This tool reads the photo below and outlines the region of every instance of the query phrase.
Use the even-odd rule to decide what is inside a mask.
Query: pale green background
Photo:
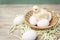
[[[60,4],[60,0],[0,0],[0,4]]]

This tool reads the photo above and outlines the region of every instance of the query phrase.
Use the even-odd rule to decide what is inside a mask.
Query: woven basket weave
[[[42,28],[42,27],[35,26],[30,24],[29,21],[30,16],[32,16],[33,12],[32,10],[26,13],[25,18],[25,23],[31,27],[31,28],[36,29],[47,29],[53,27],[54,27],[54,26],[57,22],[58,21],[58,17],[57,17],[56,13],[53,12],[47,9],[46,10],[50,12],[51,12],[52,18],[50,22],[49,26],[45,27]]]

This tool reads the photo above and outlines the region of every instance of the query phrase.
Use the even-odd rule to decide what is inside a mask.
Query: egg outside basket
[[[30,16],[32,16],[33,12],[32,10],[27,12],[25,16],[25,23],[31,27],[31,28],[36,29],[48,29],[54,27],[54,26],[57,22],[58,21],[58,17],[57,17],[56,13],[53,12],[45,8],[47,11],[51,12],[52,18],[50,22],[49,26],[45,27],[41,28],[43,27],[40,27],[33,25],[30,24],[29,21]]]

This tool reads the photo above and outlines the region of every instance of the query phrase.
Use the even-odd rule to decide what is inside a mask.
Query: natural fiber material
[[[53,27],[54,27],[54,26],[57,22],[58,21],[58,17],[57,17],[56,13],[53,12],[47,9],[46,10],[50,12],[51,12],[52,18],[48,27],[43,27],[43,28],[36,26],[30,24],[29,21],[30,16],[32,16],[33,12],[32,10],[26,13],[25,18],[25,23],[31,27],[31,28],[36,29],[47,29]]]

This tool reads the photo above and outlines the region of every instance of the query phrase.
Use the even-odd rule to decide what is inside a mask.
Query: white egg
[[[47,19],[43,19],[39,21],[38,20],[37,26],[40,27],[48,26],[49,25],[49,21]]]
[[[36,5],[34,6],[33,7],[33,12],[38,12],[39,11],[39,7]]]
[[[22,35],[22,40],[35,40],[37,36],[37,34],[35,30],[30,30],[26,32]]]
[[[58,39],[59,40],[60,40],[60,38]]]
[[[37,21],[35,17],[33,16],[32,15],[29,19],[29,23],[32,25],[36,25],[37,23]]]
[[[23,23],[24,19],[24,17],[22,16],[17,16],[13,21],[14,26],[15,25],[18,25],[22,23]]]
[[[48,13],[48,18],[47,18],[50,22],[52,18],[52,16],[50,12],[48,12]]]

